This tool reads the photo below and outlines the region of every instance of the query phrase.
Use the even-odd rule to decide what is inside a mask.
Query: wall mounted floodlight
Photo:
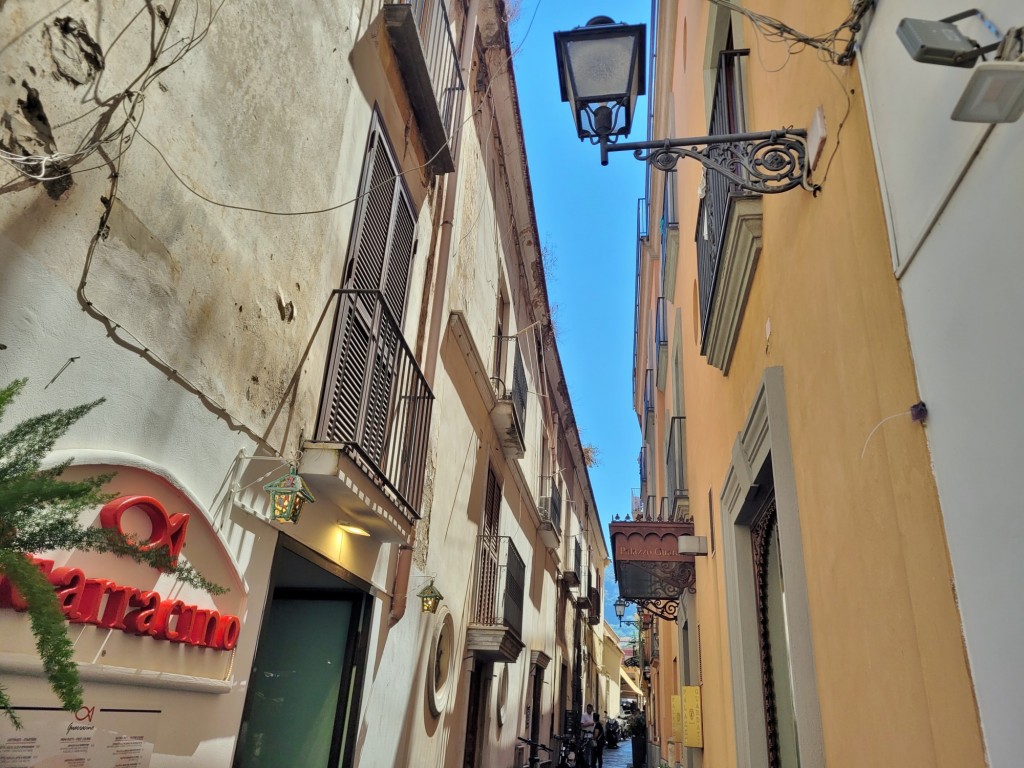
[[[1024,114],[1024,61],[996,61],[981,63],[972,74],[971,78],[951,116],[953,120],[966,122],[995,123],[1014,122]]]
[[[779,193],[800,186],[814,192],[818,188],[807,180],[809,174],[805,130],[788,128],[767,132],[720,135],[654,141],[618,143],[631,132],[637,97],[645,93],[645,48],[646,26],[617,23],[605,15],[590,20],[585,26],[554,34],[557,67],[562,100],[571,103],[578,137],[600,146],[601,165],[607,165],[609,151],[632,151],[635,157],[662,171],[672,171],[680,159],[688,157],[725,176],[736,186],[758,194]]]
[[[903,18],[897,26],[897,35],[913,59],[923,63],[972,68],[980,57],[998,49],[1000,43],[982,47],[965,35],[955,26],[954,22],[979,15],[975,8],[937,21]]]
[[[979,10],[973,9],[936,21],[903,18],[897,28],[897,35],[915,61],[972,69],[985,54],[994,53],[997,60],[978,64],[951,116],[955,121],[986,123],[990,124],[1016,121],[1024,112],[1024,31],[1020,28],[1013,29],[1001,40],[986,46],[981,46],[958,29],[953,22],[980,15]]]

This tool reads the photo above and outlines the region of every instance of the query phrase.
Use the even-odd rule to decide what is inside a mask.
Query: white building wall
[[[896,37],[895,28],[903,17],[937,20],[966,9],[954,0],[908,0],[878,4],[860,58],[885,202],[921,395],[929,410],[927,431],[942,507],[964,632],[990,765],[999,768],[1017,765],[1024,743],[1018,716],[1024,709],[1024,667],[1019,662],[1019,648],[1024,641],[1024,613],[1018,610],[1024,567],[1018,548],[1024,534],[1017,474],[1024,461],[1024,413],[1018,403],[1024,371],[1020,334],[1024,324],[1024,305],[1017,294],[1024,281],[1024,219],[1021,215],[1024,187],[1024,122],[995,126],[953,122],[948,118],[971,76],[971,70],[916,63]],[[1001,32],[1022,23],[1020,3],[1010,0],[992,0],[980,9]],[[996,40],[978,19],[959,22],[962,30],[983,45]]]

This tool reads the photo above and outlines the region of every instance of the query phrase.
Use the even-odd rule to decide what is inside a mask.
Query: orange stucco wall
[[[746,86],[749,131],[810,124],[816,107],[823,106],[829,137],[814,179],[825,186],[817,199],[803,189],[763,198],[763,245],[727,377],[706,363],[697,345],[695,299],[698,163],[683,162],[678,169],[680,243],[677,276],[668,310],[670,364],[665,389],[657,393],[658,433],[653,442],[656,467],[664,467],[664,428],[673,413],[673,391],[680,372],[684,380],[690,506],[698,535],[710,536],[708,492],[713,499],[717,553],[697,563],[697,623],[701,629],[705,766],[736,766],[719,499],[734,443],[767,367],[783,367],[826,760],[830,768],[878,766],[984,766],[985,759],[925,433],[907,414],[876,425],[919,400],[898,287],[895,281],[857,68],[828,65],[810,49],[788,55],[785,46],[757,40],[750,24],[744,21],[735,47],[749,47]],[[675,135],[701,135],[707,132],[703,74],[710,2],[681,0],[673,12],[663,13],[661,56],[672,54],[671,85],[662,77],[657,88],[673,88]],[[846,0],[812,2],[748,2],[747,6],[813,33],[834,26],[850,10]],[[671,735],[669,696],[678,681],[661,674],[658,734]],[[659,292],[657,260],[645,266],[643,296],[651,316]],[[679,653],[672,629],[662,632],[662,669]],[[682,372],[672,369],[678,317]],[[639,372],[648,368],[646,336],[641,335]],[[652,193],[654,225],[660,215],[660,192]]]

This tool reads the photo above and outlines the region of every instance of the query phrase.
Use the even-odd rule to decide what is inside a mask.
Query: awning
[[[628,675],[624,669],[620,668],[620,688],[623,683],[630,690],[638,697],[642,697],[642,692],[636,684]]]
[[[689,522],[639,521],[622,521],[609,524],[616,579],[621,597],[627,600],[677,600],[684,591],[695,592],[694,556],[678,554],[678,536],[693,536],[693,524]]]

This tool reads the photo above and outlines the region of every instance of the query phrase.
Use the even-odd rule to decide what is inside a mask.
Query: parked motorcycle
[[[605,741],[607,747],[617,749],[621,736],[619,722],[614,718],[609,718],[605,725]]]

